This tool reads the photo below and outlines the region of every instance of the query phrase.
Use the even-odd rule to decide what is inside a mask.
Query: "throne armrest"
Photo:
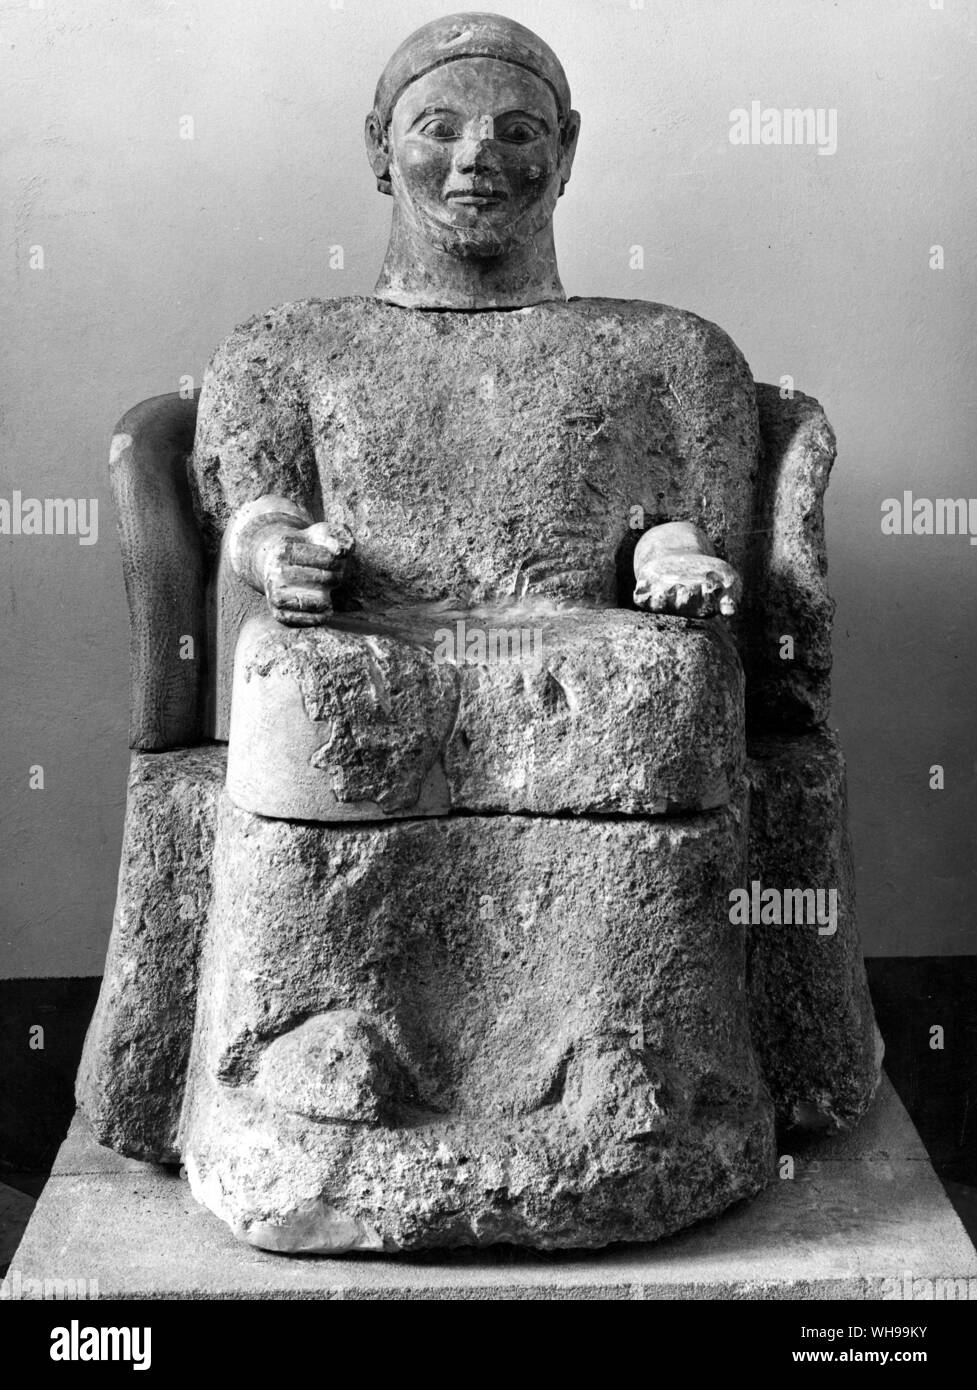
[[[118,423],[112,440],[110,468],[130,620],[130,747],[139,751],[159,751],[197,744],[204,739],[209,661],[206,611],[207,561],[203,539],[194,514],[186,462],[193,446],[197,403],[174,393],[151,398],[130,409]]]
[[[828,718],[830,703],[831,637],[834,603],[828,592],[823,502],[836,452],[835,435],[818,401],[797,392],[785,400],[775,385],[756,384],[761,438],[761,454],[753,524],[758,540],[749,574],[744,655],[747,672],[747,710],[750,723],[771,728],[804,729],[821,724]]]

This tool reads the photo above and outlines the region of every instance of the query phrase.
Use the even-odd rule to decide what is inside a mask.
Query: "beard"
[[[393,190],[407,221],[425,241],[437,249],[459,259],[490,259],[504,257],[531,240],[548,225],[554,213],[561,188],[561,181],[558,176],[551,177],[543,193],[510,220],[495,226],[479,216],[468,225],[446,220],[439,214],[442,204],[423,203],[412,198],[401,179],[392,171]]]

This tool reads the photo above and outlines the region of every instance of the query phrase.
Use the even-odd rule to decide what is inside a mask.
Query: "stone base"
[[[853,1134],[794,1149],[795,1178],[776,1182],[756,1199],[654,1246],[614,1246],[600,1252],[541,1254],[508,1248],[406,1256],[290,1257],[267,1253],[237,1242],[223,1223],[196,1203],[175,1172],[128,1160],[93,1143],[83,1121],[77,1117],[11,1266],[7,1296],[40,1296],[30,1281],[74,1278],[97,1282],[98,1297],[133,1299],[712,1299],[856,1299],[932,1297],[934,1279],[970,1280],[977,1290],[977,1255],[947,1199],[908,1116],[885,1079],[871,1111]]]
[[[214,849],[214,889],[198,985],[199,1006],[179,1138],[192,1192],[242,1239],[267,1250],[300,1253],[390,1252],[498,1243],[573,1249],[664,1237],[761,1190],[775,1170],[774,1111],[751,1045],[747,1007],[744,928],[729,921],[730,890],[742,881],[747,826],[743,802],[698,816],[657,820],[460,815],[348,827],[275,822],[243,811],[221,798]]]

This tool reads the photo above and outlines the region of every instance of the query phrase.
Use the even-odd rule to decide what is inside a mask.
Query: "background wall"
[[[556,221],[567,293],[649,298],[690,308],[728,329],[762,380],[788,375],[824,403],[841,443],[827,505],[832,589],[838,601],[834,719],[847,749],[862,924],[869,953],[894,956],[974,953],[977,551],[964,537],[882,536],[879,503],[888,496],[970,496],[975,486],[974,248],[977,6],[953,0],[704,0],[496,0],[506,13],[536,29],[561,53],[584,124],[576,168]],[[249,314],[293,298],[369,293],[383,254],[390,204],[374,192],[360,132],[383,61],[409,30],[451,7],[436,0],[10,0],[0,5],[0,72],[7,116],[1,237],[3,305],[0,496],[98,497],[99,542],[81,547],[72,536],[0,536],[0,580],[4,595],[0,773],[2,827],[0,977],[100,974],[112,911],[127,770],[127,621],[106,468],[110,428],[128,405],[199,377],[218,340]],[[730,111],[761,105],[836,109],[838,148],[731,145]],[[929,768],[945,765],[946,790],[929,789]],[[30,790],[28,768],[43,765],[44,789]],[[944,246],[945,269],[930,269],[933,245]],[[343,270],[328,268],[332,246],[343,247]],[[631,269],[633,246],[643,247],[644,269]]]

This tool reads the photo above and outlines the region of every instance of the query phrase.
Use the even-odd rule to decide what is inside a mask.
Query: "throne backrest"
[[[233,647],[240,624],[263,604],[262,597],[237,580],[221,555],[209,555],[194,509],[188,470],[196,422],[197,400],[171,394],[148,399],[126,413],[113,434],[110,463],[130,620],[130,747],[140,751],[161,751],[227,737]],[[753,506],[753,536],[742,611],[733,625],[747,674],[747,715],[752,726],[799,731],[823,723],[829,713],[832,602],[827,592],[823,500],[835,454],[834,434],[818,402],[797,392],[786,396],[774,386],[757,384],[761,453]]]

